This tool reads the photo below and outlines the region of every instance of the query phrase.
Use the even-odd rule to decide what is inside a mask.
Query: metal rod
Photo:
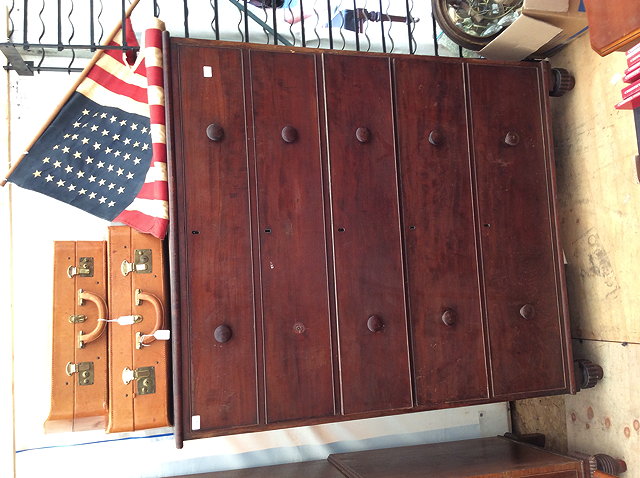
[[[127,41],[127,37],[126,18],[127,20],[125,5],[125,0],[122,0],[121,4],[122,26],[122,45],[125,49],[128,46]]]
[[[329,24],[328,26],[329,32],[329,48],[332,49],[334,48],[333,35],[333,29],[331,24],[332,20],[331,12],[331,0],[327,0],[327,12],[328,16],[327,16]]]
[[[96,49],[95,48],[95,39],[94,18],[94,0],[90,0],[89,4],[90,8],[90,32],[91,50],[93,53]]]
[[[359,30],[360,24],[359,11],[357,7],[356,0],[353,0],[353,15],[354,27],[356,43],[356,51],[360,51],[360,47]],[[348,26],[346,26],[347,31],[348,30]]]
[[[12,3],[8,10],[8,16],[7,14],[8,22],[8,30],[7,39],[11,39],[15,30],[15,26],[12,18],[12,14],[15,7],[15,0],[12,0]]]
[[[75,35],[75,28],[71,17],[72,17],[74,10],[74,4],[73,0],[70,0],[70,9],[68,14],[67,19],[71,27],[71,34],[66,42],[70,44]],[[67,69],[70,74],[71,68],[75,60],[76,55],[75,53],[75,49],[71,49],[72,57]]]
[[[301,35],[302,47],[306,47],[305,25],[305,18],[304,13],[303,0],[300,0],[300,4],[301,30]]]
[[[102,44],[103,34],[104,36],[104,30],[103,26],[101,22],[101,18],[103,11],[104,7],[102,1],[103,0],[99,0],[100,4],[100,10],[98,13],[97,19],[98,23],[100,26],[100,35],[98,39],[98,43]]]
[[[406,14],[406,18],[409,52],[410,54],[414,54],[413,45],[412,23],[412,19],[410,11],[409,0],[405,0]]]
[[[33,67],[33,70],[39,72],[45,71],[54,72],[81,72],[84,68],[79,68],[57,67],[53,67],[39,66],[37,67]],[[12,65],[2,66],[6,70],[17,70]]]
[[[189,12],[188,4],[187,0],[183,0],[184,20],[184,27],[185,37],[189,39],[189,26],[188,22]]]
[[[386,37],[384,27],[384,22],[382,21],[380,22],[381,32],[381,37],[383,52],[385,53],[387,52],[386,47]],[[382,16],[383,12],[382,0],[379,0],[379,7],[380,13]]]
[[[215,17],[214,21],[215,25],[215,36],[216,40],[220,40],[219,17],[219,7],[218,0],[214,0],[214,7]]]
[[[435,17],[432,11],[431,15],[432,19],[432,27],[434,46],[434,54],[435,56],[439,56],[438,44],[437,33],[437,25]]]
[[[249,12],[250,13],[248,10],[247,0],[244,0],[244,6],[242,11],[241,10],[241,15],[242,17],[242,13],[243,11],[244,12],[244,16],[245,38],[245,42],[249,42],[248,18],[248,16]]]
[[[278,41],[277,18],[276,11],[277,0],[272,0],[272,3],[271,8],[272,6],[273,24],[274,44],[277,45]]]
[[[24,45],[28,45],[28,13],[27,15],[28,9],[28,0],[24,0],[23,5],[24,16],[23,21],[23,43]]]
[[[97,50],[127,50],[136,51],[140,48],[136,46],[116,46],[102,45],[80,44],[64,44],[60,45],[56,43],[40,44],[42,43],[34,44],[26,44],[6,42],[7,43],[0,43],[0,46],[9,45],[20,47],[22,47],[26,50],[41,48],[59,49],[61,51],[67,49],[85,49],[89,50],[93,48]]]
[[[63,43],[62,42],[62,19],[61,21],[62,11],[61,0],[57,0],[57,19],[58,27],[57,31],[58,43],[58,50],[61,51]]]

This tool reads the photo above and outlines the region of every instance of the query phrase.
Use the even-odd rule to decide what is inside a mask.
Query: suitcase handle
[[[153,335],[164,326],[164,314],[163,305],[160,299],[154,294],[144,292],[140,289],[136,289],[135,294],[135,304],[140,305],[142,301],[147,301],[151,303],[155,311],[156,319],[153,329],[149,333],[145,334],[141,332],[136,332],[136,349],[140,349],[144,346],[148,346],[157,339]]]
[[[78,289],[78,305],[83,305],[85,300],[89,301],[95,304],[98,310],[98,320],[95,329],[86,334],[81,330],[78,335],[78,348],[82,348],[87,344],[97,340],[103,333],[106,327],[107,306],[104,300],[99,296],[91,292],[86,291],[82,289]]]

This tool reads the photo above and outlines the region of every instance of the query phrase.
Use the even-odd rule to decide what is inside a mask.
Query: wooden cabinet
[[[169,478],[203,478],[308,478],[344,478],[343,474],[326,460],[293,463],[252,468],[246,468],[234,470],[201,473],[189,475],[177,475]]]
[[[565,456],[526,444],[517,442],[501,437],[493,437],[470,440],[357,452],[328,455],[328,461],[347,477],[370,478],[436,477],[443,478],[477,477],[488,478],[535,478],[581,478],[585,476],[582,460]]]
[[[575,391],[569,342],[564,281],[556,228],[554,169],[548,113],[548,68],[542,63],[493,63],[485,61],[338,52],[180,39],[170,41],[170,79],[172,195],[173,309],[176,434],[178,439],[242,432]]]
[[[288,477],[323,478],[345,477],[350,478],[474,478],[584,478],[589,476],[585,471],[585,463],[580,459],[566,456],[547,450],[501,437],[486,438],[384,449],[333,454],[323,460],[255,468],[188,475],[188,478],[284,478]]]

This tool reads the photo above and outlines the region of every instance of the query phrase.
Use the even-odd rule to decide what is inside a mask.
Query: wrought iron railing
[[[430,0],[141,0],[132,14],[134,29],[143,31],[145,18],[158,17],[164,21],[172,35],[188,37],[317,48],[447,56],[462,56],[466,53],[443,35],[431,14]],[[131,0],[8,0],[8,38],[0,47],[7,59],[6,69],[15,70],[22,76],[44,71],[80,71],[88,58],[98,49],[115,48],[101,45],[106,32],[123,19]],[[120,49],[135,49],[125,43]]]

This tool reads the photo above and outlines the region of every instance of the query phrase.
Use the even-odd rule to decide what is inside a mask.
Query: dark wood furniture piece
[[[561,251],[558,243],[552,137],[549,122],[550,73],[547,63],[505,63],[460,59],[327,51],[172,38],[168,44],[170,125],[172,292],[175,427],[178,447],[186,439],[575,392]]]
[[[606,55],[615,51],[625,51],[640,42],[640,11],[637,0],[619,0],[613,1],[591,0],[585,0],[585,5],[589,26],[589,32],[592,49],[602,56]]]
[[[344,478],[344,474],[326,460],[303,462],[279,465],[249,468],[234,470],[202,473],[187,475],[178,475],[182,478]],[[177,476],[169,478],[179,478]]]
[[[566,456],[547,450],[501,437],[479,439],[336,454],[329,455],[328,460],[298,463],[283,465],[189,475],[189,478],[285,478],[289,477],[320,478],[464,478],[478,477],[487,478],[585,478],[590,476],[582,459]]]
[[[495,478],[535,477],[554,478],[585,478],[583,460],[565,456],[527,444],[517,442],[501,437],[471,440],[358,452],[329,455],[328,460],[348,478],[410,478],[427,477],[450,478],[472,477]]]

